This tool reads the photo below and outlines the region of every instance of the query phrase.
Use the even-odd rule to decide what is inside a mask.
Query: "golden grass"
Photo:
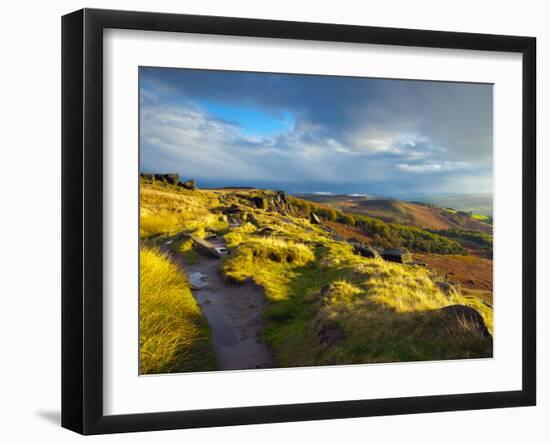
[[[258,240],[252,236],[242,240],[224,264],[223,270],[226,275],[240,281],[250,278],[263,287],[270,303],[266,311],[267,324],[266,337],[272,346],[278,366],[303,366],[312,365],[486,357],[492,355],[492,339],[483,337],[469,322],[451,322],[438,309],[455,304],[471,306],[481,314],[488,329],[492,332],[492,309],[476,298],[464,296],[454,290],[444,293],[436,286],[429,271],[425,268],[388,262],[381,259],[369,259],[353,254],[350,244],[331,240],[316,231],[301,231],[300,235],[291,236],[287,229],[285,239],[278,238]],[[329,346],[320,342],[319,337],[327,328],[340,330],[344,338]],[[288,260],[285,253],[272,254],[275,247],[283,251],[294,249],[306,252],[303,259]],[[316,241],[309,244],[301,243],[312,233]]]
[[[250,277],[257,284],[265,288],[268,299],[277,300],[285,298],[288,294],[287,285],[293,269],[304,265],[314,260],[315,256],[309,247],[301,243],[275,238],[254,238],[250,237],[243,243],[239,243],[239,247],[228,258],[223,265],[224,274],[234,280],[242,282]]]
[[[327,364],[338,364],[485,357],[492,355],[492,339],[481,335],[475,325],[445,316],[439,308],[456,304],[470,306],[479,312],[491,334],[493,326],[492,307],[470,292],[452,289],[444,293],[435,283],[436,276],[429,269],[365,258],[354,254],[352,245],[344,241],[335,241],[323,226],[313,225],[307,219],[258,209],[247,204],[245,193],[258,194],[259,190],[181,191],[174,187],[148,184],[142,187],[142,236],[148,237],[157,232],[166,236],[184,230],[203,237],[211,229],[223,235],[231,252],[222,263],[222,272],[228,278],[240,282],[250,279],[264,288],[268,304],[264,314],[266,325],[264,337],[273,348],[276,365],[282,367]],[[170,281],[185,294],[184,301],[178,300],[176,306],[173,297],[148,311],[152,342],[145,348],[156,368],[190,367],[192,351],[177,351],[181,349],[193,349],[193,343],[203,343],[203,350],[209,346],[208,340],[194,339],[198,325],[205,324],[185,282],[177,279],[161,265],[150,268],[150,291],[155,294],[152,299],[163,299],[172,289],[162,287],[163,282]],[[241,210],[242,225],[230,227],[217,208],[237,205]],[[170,246],[192,263],[193,253],[190,242],[182,241]],[[466,270],[480,262],[468,257],[449,257]],[[181,311],[179,303],[186,305],[191,317],[187,317],[186,328],[177,327]],[[333,343],[319,340],[328,331],[339,331]],[[170,334],[181,329],[188,335],[177,338]],[[157,343],[153,340],[156,335],[165,338]]]
[[[183,231],[193,232],[198,236],[204,236],[204,229],[208,228],[217,231],[227,228],[227,224],[220,215],[212,213],[210,209],[218,205],[217,196],[212,192],[197,190],[191,191],[166,184],[146,184],[142,182],[140,188],[140,237],[144,239],[154,235],[171,235]]]
[[[142,247],[140,251],[140,374],[209,370],[214,369],[215,364],[210,342],[210,330],[201,315],[200,309],[191,293],[189,283],[177,267],[163,254],[157,250]]]

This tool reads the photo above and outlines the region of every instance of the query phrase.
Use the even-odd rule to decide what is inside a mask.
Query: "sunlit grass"
[[[492,341],[478,333],[473,326],[464,321],[450,322],[438,309],[455,304],[473,307],[481,314],[488,328],[492,333],[492,309],[476,297],[466,297],[454,290],[445,294],[437,287],[427,269],[356,256],[349,244],[328,239],[320,241],[318,232],[314,230],[315,249],[302,243],[310,232],[302,230],[293,237],[286,230],[287,239],[257,239],[251,236],[242,239],[225,263],[223,268],[226,275],[239,281],[250,278],[263,287],[270,302],[265,313],[267,323],[266,338],[273,347],[277,364],[281,366],[297,366],[312,365],[486,357],[492,355]],[[330,346],[320,343],[319,336],[327,328],[338,328],[345,338]],[[294,249],[306,252],[303,259],[288,259],[285,253],[272,254],[276,246],[284,251]],[[290,238],[299,238],[301,242],[294,242]]]
[[[186,278],[168,258],[157,250],[142,247],[140,251],[140,374],[210,370],[216,368],[210,341],[210,329],[202,317],[200,309],[192,295]]]
[[[203,238],[212,232],[222,235],[231,252],[222,262],[222,273],[231,281],[242,282],[250,279],[263,288],[268,302],[264,311],[265,329],[263,335],[273,349],[276,366],[293,366],[486,357],[492,355],[492,340],[481,335],[474,325],[444,316],[440,309],[454,304],[472,306],[480,313],[492,334],[493,312],[486,296],[458,288],[443,292],[435,283],[437,276],[424,267],[398,264],[357,256],[349,242],[336,240],[326,226],[310,224],[308,217],[256,208],[247,200],[246,195],[270,195],[268,191],[249,190],[189,191],[167,185],[148,184],[141,187],[141,236],[146,240],[158,233],[157,242],[184,231]],[[212,362],[208,330],[185,279],[175,266],[159,252],[143,249],[146,259],[142,261],[142,310],[145,314],[142,339],[142,358],[147,367],[143,372],[163,372],[177,370],[192,370],[194,358],[202,368]],[[189,264],[196,263],[197,257],[189,239],[182,238],[170,245],[171,250],[182,255]],[[319,339],[327,331],[337,331],[337,338],[329,344]],[[223,209],[235,205],[238,210],[225,217]],[[473,258],[464,256],[460,262],[471,267]]]
[[[217,214],[212,213],[210,209],[219,203],[214,193],[197,190],[191,191],[165,184],[140,185],[140,237],[144,239],[154,235],[171,235],[183,231],[196,231],[196,235],[201,236],[206,228],[216,231],[227,228],[227,222]]]

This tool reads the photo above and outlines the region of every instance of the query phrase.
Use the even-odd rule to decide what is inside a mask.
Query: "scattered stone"
[[[458,322],[465,322],[485,337],[489,337],[491,334],[487,328],[483,318],[477,310],[468,306],[456,304],[442,308],[439,311],[450,317],[452,319]]]
[[[380,257],[380,253],[377,250],[370,246],[365,244],[359,243],[354,243],[353,245],[355,253],[364,257],[369,258],[376,258]]]
[[[198,254],[209,257],[216,258],[221,258],[222,254],[218,250],[218,249],[206,240],[200,238],[187,233],[182,233],[178,235],[179,239],[183,238],[187,238],[192,240],[193,244],[193,248]]]
[[[382,251],[381,255],[384,260],[399,263],[406,264],[412,262],[412,254],[407,250],[403,248],[389,248]]]
[[[256,231],[256,234],[260,236],[269,236],[273,234],[274,230],[273,228],[269,227],[264,227]]]
[[[195,181],[194,179],[191,179],[183,182],[179,182],[178,185],[178,186],[188,190],[196,190],[196,186]]]
[[[316,214],[312,212],[310,215],[310,223],[315,224],[321,224],[322,222],[321,218]]]

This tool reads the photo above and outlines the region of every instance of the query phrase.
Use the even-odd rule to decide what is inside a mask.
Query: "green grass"
[[[316,231],[313,235],[315,241],[307,242],[309,232],[301,230],[301,235],[285,233],[286,240],[259,241],[254,238],[243,238],[223,265],[224,275],[239,281],[251,279],[264,288],[269,302],[264,314],[266,325],[264,337],[273,348],[276,365],[280,367],[337,364],[483,357],[492,356],[492,341],[472,330],[472,325],[453,323],[438,310],[443,307],[455,304],[471,305],[481,313],[489,330],[492,331],[492,309],[474,297],[465,297],[455,291],[445,294],[440,291],[426,269],[386,262],[380,259],[368,259],[354,255],[350,245],[324,238]],[[331,329],[339,330],[343,338],[330,345],[320,342],[320,335]],[[299,249],[291,255],[283,252],[292,249]],[[280,251],[275,255],[272,251],[274,246]],[[297,239],[304,243],[291,243]]]
[[[493,223],[493,218],[489,216],[483,214],[473,213],[471,216],[472,219],[480,221],[491,224]]]
[[[200,309],[192,295],[188,281],[176,266],[166,256],[157,250],[142,247],[140,251],[140,374],[149,374],[175,372],[200,371],[216,369],[211,340],[211,333],[208,325],[202,316]]]
[[[359,228],[367,235],[371,237],[378,246],[387,247],[404,247],[416,252],[426,252],[442,254],[465,254],[464,250],[458,242],[422,228],[395,223],[389,223],[380,219],[357,213],[343,213],[327,206],[294,197],[289,197],[296,213],[309,217],[310,213],[315,213],[324,219]],[[394,207],[400,207],[396,203]]]
[[[202,237],[213,231],[223,236],[231,252],[221,263],[221,272],[230,280],[240,282],[250,279],[264,289],[267,303],[263,313],[265,324],[263,337],[273,348],[275,367],[486,357],[492,355],[492,339],[481,336],[472,325],[445,317],[438,309],[455,304],[471,306],[482,315],[488,328],[492,332],[493,309],[478,296],[453,290],[445,295],[434,282],[435,278],[426,268],[386,262],[380,259],[369,259],[355,255],[349,242],[333,240],[331,231],[309,222],[308,215],[312,208],[326,219],[348,224],[362,230],[379,246],[396,245],[409,247],[414,250],[462,253],[461,245],[440,235],[416,228],[387,223],[364,216],[344,214],[325,207],[322,212],[310,202],[300,203],[299,199],[289,198],[293,206],[291,214],[280,214],[269,207],[262,209],[250,204],[249,196],[271,197],[271,191],[243,190],[187,191],[165,184],[147,184],[141,186],[141,235],[147,245],[157,244],[183,231]],[[141,345],[140,369],[144,374],[214,369],[210,331],[191,293],[188,282],[178,269],[156,249],[143,247],[142,251],[140,315]],[[172,251],[182,255],[188,264],[196,263],[197,257],[188,238],[170,244]],[[239,208],[240,226],[229,225],[221,210],[233,205]]]

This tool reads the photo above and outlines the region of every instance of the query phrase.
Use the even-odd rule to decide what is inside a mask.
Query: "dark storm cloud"
[[[405,189],[412,191],[437,186],[443,191],[467,192],[491,189],[492,182],[492,87],[488,85],[356,78],[173,69],[142,68],[140,73],[142,129],[142,169],[166,168],[171,165],[207,178],[240,176],[244,180],[294,182],[308,180],[334,186],[347,183],[367,187],[376,187],[397,195]],[[245,134],[235,122],[219,118],[199,104],[206,102],[258,109],[276,119],[288,114],[293,115],[294,123],[291,129],[269,136],[254,135],[253,127]]]

